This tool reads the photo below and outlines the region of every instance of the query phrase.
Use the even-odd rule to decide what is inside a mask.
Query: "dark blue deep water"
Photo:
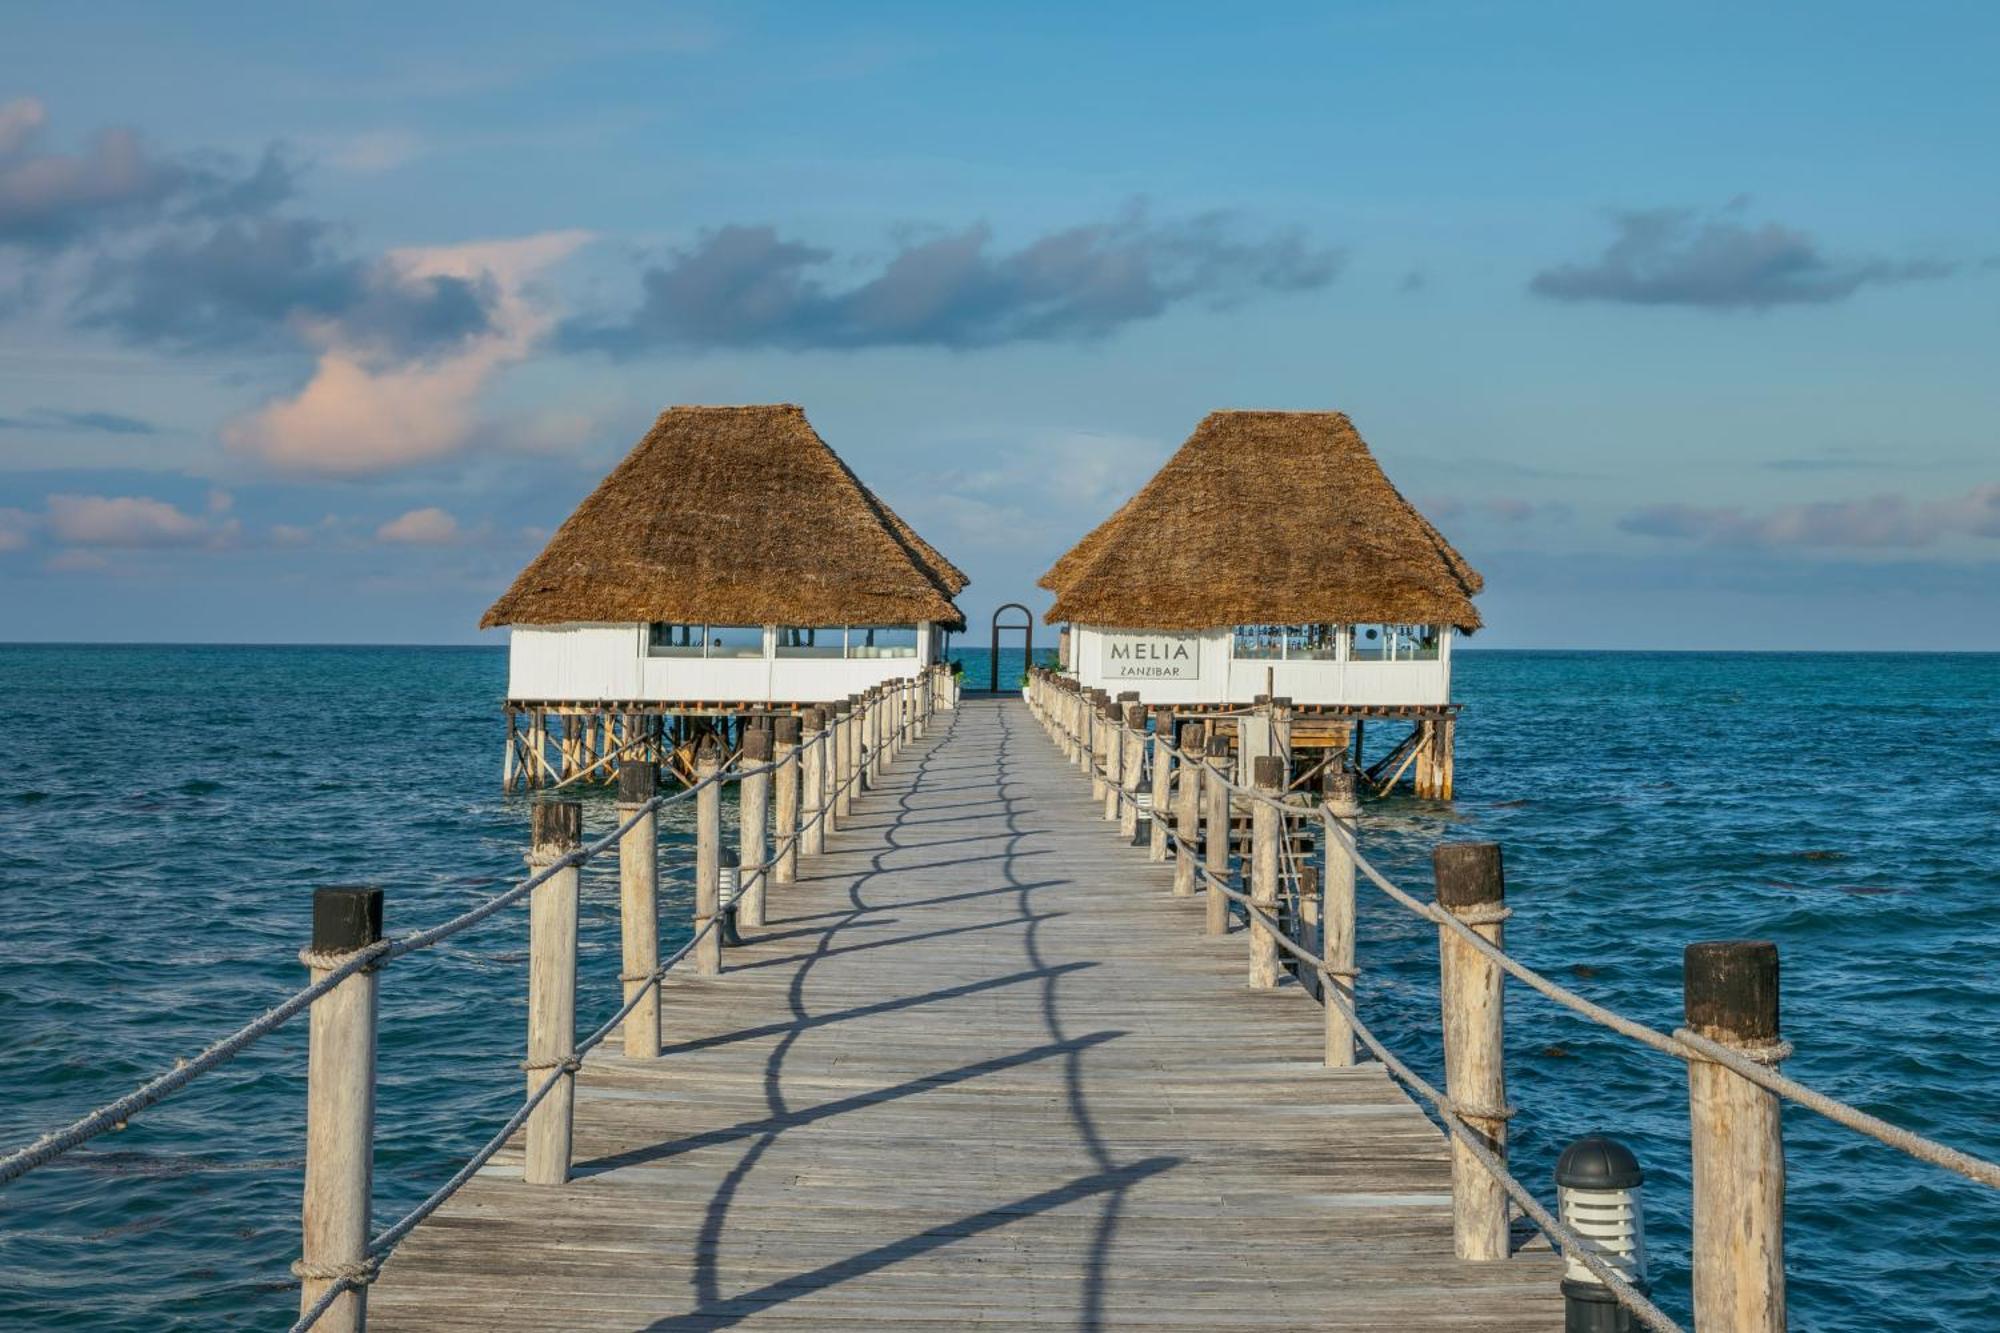
[[[1514,951],[1602,1001],[1662,1028],[1678,1019],[1680,949],[1694,939],[1757,935],[1781,944],[1790,1072],[1885,1116],[1991,1158],[2000,1147],[2000,656],[1528,654],[1468,652],[1459,657],[1459,801],[1378,803],[1363,818],[1370,855],[1413,889],[1428,891],[1428,849],[1440,836],[1497,838],[1506,848]],[[435,921],[482,899],[519,871],[525,804],[498,794],[505,655],[492,649],[6,647],[0,657],[0,1146],[10,1147],[131,1087],[299,984],[311,885],[366,880],[386,886],[392,930]],[[296,1303],[286,1266],[296,1254],[305,1032],[301,1021],[120,1131],[0,1192],[0,1328],[283,1327]],[[1791,1109],[1788,1240],[1795,1327],[1834,1331],[2000,1329],[2000,1197]],[[525,916],[518,910],[384,974],[377,1198],[384,1221],[417,1200],[507,1115],[520,1093]],[[1686,1316],[1686,1085],[1680,1068],[1512,988],[1508,1023],[1517,1166],[1546,1194],[1554,1154],[1571,1135],[1603,1127],[1631,1141],[1647,1165],[1657,1287],[1668,1310]],[[1436,1073],[1435,935],[1363,887],[1362,999],[1383,1036]],[[580,1021],[594,1027],[616,993],[615,881],[586,875]],[[680,933],[688,890],[669,874],[662,916]],[[589,827],[610,827],[610,798],[591,794]],[[956,652],[983,684],[985,651]]]

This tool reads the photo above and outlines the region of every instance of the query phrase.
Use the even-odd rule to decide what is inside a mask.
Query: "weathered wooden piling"
[[[1104,761],[1102,786],[1098,794],[1103,807],[1103,817],[1110,822],[1117,822],[1122,814],[1124,745],[1123,734],[1123,707],[1114,701],[1106,703],[1101,711]]]
[[[1499,1159],[1506,1161],[1508,1117],[1504,1069],[1503,971],[1446,925],[1439,925],[1440,987],[1447,1088],[1455,1111]],[[1492,843],[1444,843],[1433,850],[1437,904],[1497,948],[1504,948],[1504,880],[1500,847]],[[1503,1260],[1509,1253],[1507,1199],[1503,1189],[1456,1136],[1452,1137],[1455,1252],[1462,1260]]]
[[[655,1058],[660,1052],[660,991],[652,978],[659,965],[657,876],[658,854],[657,815],[651,805],[656,792],[656,771],[650,763],[629,758],[619,766],[617,812],[620,823],[633,821],[619,841],[621,956],[621,979],[625,1001],[631,1002],[642,988],[652,992],[638,1001],[623,1023],[623,1047],[627,1058]]]
[[[714,780],[722,767],[721,747],[712,734],[703,737],[696,750],[694,776],[701,789],[696,793],[696,864],[692,926],[698,937],[691,957],[696,975],[715,976],[721,972],[722,935],[721,924],[717,919],[720,911],[720,784]]]
[[[1206,727],[1200,723],[1188,723],[1181,726],[1175,809],[1177,847],[1174,860],[1173,895],[1178,896],[1194,896],[1197,882],[1196,865],[1201,821],[1202,759],[1206,750]]]
[[[1121,751],[1121,804],[1119,820],[1120,832],[1127,843],[1137,842],[1139,818],[1139,795],[1142,784],[1145,754],[1145,707],[1135,701],[1122,704]]]
[[[835,703],[834,791],[831,807],[836,819],[829,826],[830,830],[837,828],[850,815],[852,799],[852,780],[855,770],[855,695]]]
[[[1696,1327],[1746,1333],[1777,1333],[1787,1322],[1783,1238],[1785,1175],[1780,1104],[1776,1095],[1713,1060],[1688,1060],[1693,1203],[1693,1302]],[[1684,956],[1684,1008],[1687,1029],[1762,1063],[1776,1063],[1786,1051],[1780,1032],[1779,954],[1774,942],[1733,940],[1691,944]]]
[[[371,1222],[378,993],[378,975],[369,967],[348,976],[312,1003],[309,1018],[307,1121],[302,1214],[302,1257],[293,1270],[301,1281],[301,1313],[317,1305],[331,1284],[346,1276],[362,1283],[336,1297],[316,1327],[358,1333],[365,1326],[368,1278],[373,1272],[367,1253]],[[358,951],[382,939],[382,891],[376,888],[343,886],[315,890],[311,943],[301,956],[316,984]]]
[[[1279,907],[1279,841],[1286,833],[1283,814],[1264,800],[1254,800],[1251,807],[1252,839],[1250,894],[1253,909],[1249,914],[1249,983],[1252,989],[1275,989],[1280,976],[1279,949],[1273,929],[1265,923],[1266,915],[1274,917]],[[1281,757],[1269,754],[1258,756],[1253,766],[1252,785],[1259,795],[1275,799],[1284,787],[1284,762]]]
[[[1149,823],[1149,860],[1158,863],[1167,860],[1168,839],[1168,822],[1172,818],[1171,799],[1173,776],[1173,762],[1168,746],[1172,724],[1170,713],[1163,710],[1154,710],[1153,763],[1150,777],[1151,803],[1151,817]]]
[[[1208,765],[1203,771],[1205,818],[1205,866],[1210,874],[1206,900],[1205,933],[1214,936],[1227,935],[1230,904],[1220,889],[1228,880],[1230,872],[1232,803],[1227,775],[1232,747],[1230,737],[1210,733],[1207,741]]]
[[[1351,1009],[1355,1003],[1356,931],[1356,864],[1344,840],[1352,831],[1341,820],[1331,803],[1325,809],[1321,843],[1326,868],[1321,893],[1322,915],[1322,957],[1333,993]],[[1356,1063],[1355,1036],[1350,1023],[1338,1004],[1325,1003],[1325,1064],[1331,1067],[1349,1067]]]
[[[779,765],[774,774],[774,834],[776,850],[771,877],[774,883],[787,884],[795,882],[799,852],[799,829],[802,770],[800,747],[802,732],[801,719],[794,714],[774,719],[774,758]]]
[[[575,1054],[575,1002],[578,925],[579,869],[574,863],[557,869],[532,891],[530,904],[529,1025],[525,1071],[529,1095],[555,1072],[558,1081],[526,1121],[524,1178],[528,1184],[552,1185],[566,1182],[571,1158]],[[530,866],[540,869],[555,865],[581,847],[582,805],[574,800],[538,802],[532,809]]]
[[[824,845],[826,796],[829,789],[827,777],[829,747],[825,735],[828,713],[821,707],[807,707],[801,714],[801,740],[804,762],[800,776],[800,852],[808,857],[822,854]]]
[[[770,816],[772,773],[753,771],[770,763],[774,753],[773,732],[760,727],[744,731],[741,756],[745,770],[751,770],[739,781],[739,894],[736,917],[740,926],[763,926],[769,873],[768,823]]]

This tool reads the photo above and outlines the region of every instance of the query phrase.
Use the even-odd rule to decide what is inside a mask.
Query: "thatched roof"
[[[661,414],[647,435],[580,505],[485,616],[482,625],[660,621],[714,624],[854,625],[930,621],[961,627],[964,619],[950,598],[969,581],[854,476],[794,405],[673,407]]]
[[[1258,623],[1443,623],[1471,631],[1482,623],[1472,600],[1484,581],[1389,481],[1349,419],[1338,412],[1212,412],[1146,486],[1055,563],[1039,583],[1058,595],[1045,620],[1125,628],[1189,630]]]

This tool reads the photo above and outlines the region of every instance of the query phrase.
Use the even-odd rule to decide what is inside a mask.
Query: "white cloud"
[[[565,231],[503,241],[391,252],[388,259],[407,281],[446,277],[492,283],[495,293],[488,330],[435,357],[391,361],[335,322],[307,330],[322,350],[313,378],[294,397],[276,400],[224,427],[227,446],[286,470],[347,477],[382,472],[448,455],[466,445],[476,423],[475,399],[495,373],[527,356],[552,325],[552,316],[527,294],[527,285],[540,271],[564,258],[589,238],[587,232]]]
[[[443,509],[433,506],[410,511],[378,527],[375,536],[383,542],[408,545],[446,545],[458,539],[460,530],[456,519]]]
[[[222,544],[236,535],[239,525],[233,520],[219,524],[186,513],[166,502],[144,497],[111,497],[91,495],[59,494],[47,499],[48,527],[57,540],[71,546],[142,549]]]

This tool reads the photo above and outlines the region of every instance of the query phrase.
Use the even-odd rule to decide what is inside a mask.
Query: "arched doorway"
[[[1018,682],[1003,684],[1000,673],[1000,635],[1003,630],[1023,632],[1024,665],[1031,665],[1033,661],[1033,613],[1024,605],[1017,603],[1006,603],[995,609],[990,622],[990,667],[989,682],[992,693],[1010,692],[1018,687]],[[1001,615],[1010,610],[1020,611],[1023,620],[1020,624],[1001,625]]]

